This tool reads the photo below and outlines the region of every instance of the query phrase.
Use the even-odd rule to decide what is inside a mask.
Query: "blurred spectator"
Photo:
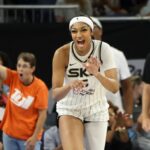
[[[4,149],[6,150],[10,150],[10,149],[14,150],[29,149],[39,149],[41,145],[41,137],[43,130],[43,125],[45,121],[47,108],[48,104],[48,92],[47,87],[43,81],[38,78],[34,76],[34,74],[36,63],[36,59],[34,53],[23,52],[18,55],[17,62],[16,71],[6,67],[2,66],[0,66],[0,77],[2,81],[10,87],[9,94],[7,102],[6,109],[4,116],[4,117],[0,126],[3,131],[3,139]]]
[[[141,113],[138,118],[137,125],[137,131],[138,137],[137,135],[136,145],[139,150],[150,150],[150,132],[147,132],[142,129],[142,120],[143,118],[142,113]],[[136,148],[135,150],[137,150]]]
[[[141,121],[140,121],[139,121],[137,126],[137,134],[138,134],[136,142],[136,148],[135,150],[137,150],[137,149],[140,150],[150,150],[150,132],[146,132],[142,129],[141,125]],[[140,115],[139,119],[140,120],[141,116]]]
[[[145,62],[143,76],[143,85],[144,83],[143,87],[142,102],[142,119],[141,117],[142,121],[141,119],[142,123],[142,126],[145,131],[148,132],[150,131],[150,115],[149,117],[150,111],[150,74],[149,76],[150,70],[150,54],[148,54],[148,55]]]
[[[63,150],[61,145],[61,140],[60,141],[59,128],[58,128],[58,118],[57,119],[58,116],[56,111],[56,102],[53,104],[53,100],[51,99],[51,90],[49,91],[50,95],[49,95],[50,97],[49,97],[50,98],[49,101],[52,101],[52,103],[50,102],[50,104],[53,104],[52,106],[53,106],[53,108],[51,106],[49,106],[50,111],[48,112],[48,116],[47,115],[46,126],[47,126],[47,129],[45,130],[45,132],[44,132],[44,137],[43,137],[43,140],[44,141],[43,144],[44,145],[43,148],[44,150]]]
[[[2,121],[4,112],[5,111],[6,101],[7,103],[7,98],[9,90],[9,87],[8,86],[4,84],[0,81],[0,117],[1,115],[0,119],[0,123]],[[7,67],[10,67],[10,60],[7,54],[1,51],[0,52],[0,65],[3,65]],[[2,132],[0,129],[0,150],[4,149],[1,147],[3,147],[2,140]]]
[[[129,15],[134,15],[138,14],[142,6],[146,4],[147,0],[120,0],[120,3],[121,7],[127,11]]]
[[[143,7],[141,9],[139,13],[139,15],[144,16],[150,16],[150,0],[147,0],[147,1]]]
[[[92,0],[93,14],[93,16],[104,16],[105,14],[104,1],[102,0]]]
[[[123,52],[113,47],[111,47],[113,52],[115,61],[117,66],[118,72],[118,81],[120,81],[120,85],[122,89],[122,91],[123,97],[122,97],[120,92],[119,91],[116,93],[115,94],[108,91],[106,97],[107,95],[107,99],[112,101],[114,105],[118,107],[120,112],[125,112],[125,113],[130,115],[130,118],[128,118],[129,126],[133,125],[132,124],[133,99],[133,93],[132,89],[131,80],[130,81],[131,76],[128,65],[127,60]],[[102,25],[98,19],[93,17],[91,17],[94,23],[93,38],[99,40],[101,40],[102,39],[103,29]]]
[[[114,105],[112,104],[114,103],[109,102],[110,107],[109,108],[109,118],[110,116],[109,122],[108,133],[107,131],[106,145],[105,150],[130,150],[132,149],[132,145],[131,141],[126,124],[124,117],[122,113],[118,113],[118,108]]]
[[[57,0],[56,3],[56,5],[72,5],[74,4],[79,5],[79,10],[80,8],[79,13],[77,10],[69,9],[55,9],[55,16],[56,22],[62,22],[67,21],[67,22],[71,20],[71,18],[72,18],[79,15],[84,14],[90,16],[92,15],[92,5],[90,0]]]
[[[45,131],[44,136],[44,148],[42,149],[47,150],[63,150],[63,148],[62,148],[60,139],[59,130],[57,126],[51,126],[50,128]]]
[[[133,119],[135,122],[136,124],[137,120],[137,119],[140,113],[141,113],[142,105],[142,97],[143,87],[143,83],[141,77],[137,75],[133,76],[132,75],[131,79],[133,91],[134,106],[133,109]]]
[[[49,96],[48,101],[49,99],[48,104],[47,118],[45,124],[45,129],[47,129],[52,126],[56,126],[57,124],[57,120],[58,122],[57,118],[58,114],[57,116],[56,107],[56,101],[52,99],[51,95],[52,97],[52,92],[53,91],[49,90]]]
[[[56,106],[56,102],[53,98],[52,100],[52,88],[50,88],[49,91],[48,104],[48,113],[51,114],[51,113],[56,112],[56,107],[55,104]]]
[[[124,16],[128,15],[128,14],[127,10],[122,8],[120,4],[120,0],[103,0],[105,1],[104,5],[105,9],[105,12],[107,16]]]
[[[147,56],[144,67],[143,77],[142,78],[143,82],[143,86],[142,103],[142,112],[138,119],[138,127],[139,135],[137,141],[138,144],[141,149],[142,150],[150,150],[150,74],[149,76],[150,70],[150,52]]]
[[[95,0],[97,1],[93,0],[92,2],[93,10],[93,15],[96,16],[121,16],[128,15],[128,13],[125,9],[121,8],[120,4],[120,0]]]
[[[99,16],[97,17],[102,16],[129,16],[138,14],[140,10],[143,6],[144,5],[146,4],[147,0],[94,0],[92,1],[93,11],[93,16]]]

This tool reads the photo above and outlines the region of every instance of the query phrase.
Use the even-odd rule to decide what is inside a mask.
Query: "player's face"
[[[30,82],[30,79],[32,82],[33,77],[33,73],[35,69],[35,67],[31,67],[30,63],[25,61],[21,58],[21,59],[18,60],[17,65],[17,71],[20,79],[24,84],[25,82],[25,84]]]
[[[71,34],[72,38],[75,43],[75,46],[78,52],[85,54],[89,51],[91,44],[91,37],[92,33],[91,29],[87,24],[81,22],[73,24],[73,25],[71,29]]]

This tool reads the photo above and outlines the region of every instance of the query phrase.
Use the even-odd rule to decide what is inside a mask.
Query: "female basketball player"
[[[53,87],[53,98],[57,100],[57,110],[59,117],[59,123],[60,133],[62,144],[64,150],[84,150],[84,133],[86,138],[85,141],[86,150],[104,150],[107,129],[108,113],[108,104],[105,95],[105,89],[106,89],[114,93],[118,91],[119,87],[116,77],[117,73],[113,57],[110,47],[107,43],[100,41],[91,39],[93,27],[93,22],[87,17],[83,16],[79,16],[72,19],[69,24],[69,28],[73,41],[57,49],[54,55],[53,62],[53,77],[52,81]]]

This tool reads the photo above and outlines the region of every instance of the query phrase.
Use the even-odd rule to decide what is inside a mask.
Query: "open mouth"
[[[18,75],[21,77],[23,77],[23,74],[21,73]]]
[[[78,40],[77,43],[78,46],[83,47],[84,46],[85,40]]]

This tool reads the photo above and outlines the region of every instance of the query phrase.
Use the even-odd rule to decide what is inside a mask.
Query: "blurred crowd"
[[[142,76],[132,75],[125,79],[119,79],[121,80],[125,80],[128,78],[128,83],[131,82],[131,87],[133,98],[133,105],[132,112],[126,112],[131,110],[124,105],[125,112],[120,110],[119,106],[113,103],[113,99],[108,99],[109,103],[109,122],[107,134],[105,150],[150,150],[150,133],[143,130],[141,126],[141,121],[142,101],[143,85]],[[77,12],[80,14],[99,17],[102,16],[139,16],[137,15],[144,16],[150,16],[150,0],[92,0],[94,1],[88,0],[7,0],[4,4],[15,4],[13,5],[32,4],[40,5],[47,4],[62,5],[75,4],[79,4],[80,8],[80,12]],[[51,97],[49,97],[49,108],[47,114],[47,119],[45,125],[45,129],[42,140],[42,149],[47,150],[63,150],[61,145],[61,141],[59,135],[59,129],[56,110],[56,102],[53,101]],[[53,13],[55,21],[60,22],[69,21],[73,17],[78,15],[76,11],[70,10],[59,9],[55,9]],[[4,95],[4,90],[2,89],[3,85],[1,85],[0,90],[0,104],[1,108],[5,108],[6,103]],[[101,30],[102,26],[100,22],[94,22],[97,27]],[[123,86],[120,88],[121,98],[124,99],[122,94]],[[0,143],[2,145],[2,138]],[[0,60],[2,59],[1,55]]]
[[[150,0],[91,0],[93,1],[89,0],[5,0],[3,4],[10,5],[57,5],[72,5],[76,4],[79,5],[79,9],[78,11],[75,9],[56,9],[49,11],[51,12],[50,17],[52,18],[51,21],[61,22],[68,21],[73,17],[79,15],[83,14],[84,15],[93,16],[97,17],[104,16],[110,17],[115,16],[115,17],[120,16],[146,16],[150,15]],[[50,15],[48,10],[44,10],[44,18],[46,15]],[[36,16],[41,15],[37,14],[40,12],[35,12],[37,13]]]

